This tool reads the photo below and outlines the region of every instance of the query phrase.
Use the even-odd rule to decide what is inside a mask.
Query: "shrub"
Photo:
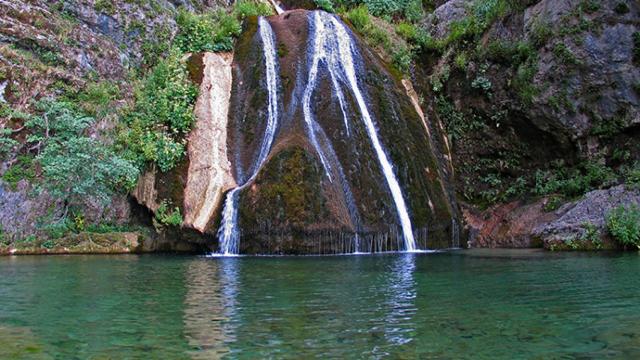
[[[17,157],[17,161],[3,174],[2,179],[4,182],[8,184],[9,188],[15,191],[17,188],[18,182],[22,180],[26,180],[30,182],[34,180],[36,175],[34,166],[33,162],[34,158],[30,155],[21,155]]]
[[[593,189],[610,186],[617,180],[615,173],[609,168],[601,164],[589,162],[572,169],[567,169],[561,164],[556,164],[553,169],[544,171],[539,169],[535,175],[535,182],[534,193],[538,195],[545,195],[557,193],[570,197],[579,196]]]
[[[237,19],[233,16],[221,11],[211,14],[206,14],[198,15],[181,9],[176,17],[176,21],[179,27],[179,31],[174,40],[179,49],[184,52],[194,52],[211,51],[215,52],[232,50],[234,38],[241,33],[241,26]],[[242,11],[248,11],[248,8],[243,6]],[[241,2],[245,4],[248,2]]]
[[[607,229],[613,238],[626,248],[628,246],[634,246],[640,248],[640,210],[636,204],[629,207],[620,206],[610,211],[606,216],[606,223]]]
[[[402,47],[396,51],[393,55],[393,63],[395,67],[399,70],[404,73],[408,73],[410,69],[412,58],[412,54],[410,50],[406,47]]]
[[[315,5],[320,9],[321,9],[328,12],[335,12],[335,10],[333,4],[331,0],[314,0]]]
[[[102,12],[106,14],[113,15],[115,12],[115,8],[114,3],[110,0],[96,0],[95,3],[94,7],[96,11]]]
[[[4,158],[8,154],[12,152],[19,144],[17,141],[11,138],[12,132],[11,128],[2,128],[0,131],[0,158]]]
[[[112,194],[120,190],[124,191],[132,189],[137,179],[139,171],[132,163],[118,156],[112,151],[95,140],[88,137],[80,136],[64,140],[56,140],[49,143],[40,155],[35,158],[42,167],[43,181],[40,186],[53,196],[60,199],[64,199],[69,205],[80,205],[85,203],[91,198],[100,200],[104,204],[108,203]]]
[[[553,28],[551,24],[542,21],[538,21],[533,24],[532,30],[529,36],[529,40],[534,47],[538,49],[546,45],[549,40],[553,35]]]
[[[582,4],[581,5],[581,9],[585,12],[590,14],[593,13],[597,12],[600,8],[599,0],[583,0]]]
[[[135,184],[139,170],[130,162],[117,155],[108,147],[86,134],[86,129],[93,123],[93,119],[77,111],[68,103],[51,100],[43,100],[36,105],[42,114],[33,117],[25,125],[32,133],[26,140],[32,147],[40,150],[35,159],[42,169],[42,182],[36,187],[41,191],[46,191],[54,197],[64,201],[66,207],[85,204],[94,199],[107,203],[114,192],[130,190]]]
[[[248,0],[241,0],[236,3],[234,9],[234,15],[239,18],[243,19],[250,16],[268,16],[273,15],[273,8],[268,4],[264,2],[259,2]],[[330,3],[330,0],[323,0]]]
[[[538,95],[539,91],[534,82],[534,78],[538,70],[538,65],[537,58],[534,57],[519,66],[517,70],[514,78],[511,83],[511,85],[516,92],[518,96],[524,104],[531,104],[536,96]]]
[[[409,40],[413,40],[417,38],[418,32],[416,26],[410,23],[406,22],[401,22],[396,25],[396,26],[395,30],[397,34],[403,37],[404,39]]]
[[[112,102],[120,97],[120,90],[116,84],[108,81],[89,83],[83,91],[79,92],[75,100],[77,100],[79,106],[83,111],[92,116],[103,117],[110,111]]]
[[[173,48],[169,57],[161,61],[137,87],[135,105],[124,118],[126,125],[119,133],[119,145],[127,154],[127,158],[134,160],[140,168],[147,162],[155,162],[163,172],[173,168],[182,158],[184,154],[186,141],[184,137],[190,130],[195,118],[193,108],[197,95],[197,89],[188,78],[186,66],[180,57],[180,53]]]
[[[402,0],[398,1],[390,0],[364,0],[369,12],[373,15],[381,17],[386,16],[390,17],[401,10],[401,6]]]
[[[633,166],[625,168],[623,171],[625,179],[625,183],[628,188],[635,190],[640,189],[640,162],[635,162]]]
[[[155,217],[158,222],[164,225],[171,226],[180,226],[182,223],[182,218],[180,210],[177,206],[173,208],[173,210],[170,209],[170,204],[165,198],[161,203],[157,210],[156,209]]]
[[[347,18],[358,32],[363,33],[370,24],[371,20],[367,7],[363,6],[359,6],[349,11],[345,14]]]
[[[565,44],[559,42],[554,45],[553,52],[556,57],[563,63],[567,65],[580,65],[582,62],[578,59],[576,57],[573,53]]]

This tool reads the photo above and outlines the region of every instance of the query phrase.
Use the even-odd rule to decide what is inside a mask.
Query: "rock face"
[[[538,244],[536,226],[550,221],[547,214],[538,214],[540,203],[518,200],[532,197],[531,191],[540,180],[536,178],[538,170],[555,172],[577,168],[587,163],[603,164],[614,170],[632,166],[640,157],[639,129],[640,117],[640,74],[637,38],[640,30],[640,6],[639,2],[569,0],[565,1],[541,0],[523,1],[506,13],[482,24],[483,9],[475,7],[473,1],[452,0],[444,2],[420,24],[433,38],[430,50],[426,50],[414,77],[414,86],[428,102],[425,112],[428,117],[442,120],[451,139],[457,197],[470,204],[466,212],[472,232],[478,235],[470,240],[476,246],[499,246],[516,247]],[[474,22],[487,27],[477,33],[461,33],[460,25]],[[478,218],[475,214],[482,214],[482,230],[476,231]],[[484,2],[488,9],[493,2]]]
[[[557,214],[543,211],[548,199],[544,199],[530,204],[525,204],[520,201],[516,201],[502,205],[495,206],[482,212],[476,211],[472,208],[468,207],[463,210],[465,221],[470,230],[468,246],[476,248],[526,248],[543,246],[541,242],[534,235],[534,229],[541,224],[546,224],[558,218]]]
[[[15,136],[20,142],[27,136],[23,120],[6,120],[3,106],[26,112],[33,112],[34,101],[46,97],[54,97],[83,88],[86,84],[102,82],[119,84],[124,97],[130,97],[132,91],[127,72],[136,67],[148,68],[161,56],[177,29],[175,18],[178,4],[197,11],[211,10],[228,6],[227,2],[211,0],[203,1],[192,0],[177,2],[164,1],[144,2],[118,0],[108,1],[79,0],[75,1],[12,0],[0,2],[0,129],[11,128],[15,130]],[[0,226],[5,235],[18,239],[36,233],[39,225],[47,219],[61,217],[63,206],[45,194],[39,194],[24,180],[14,187],[0,180]],[[88,208],[83,214],[87,222],[127,223],[131,218],[132,213],[127,196],[115,195],[108,207],[97,204]],[[151,209],[157,209],[157,192],[169,192],[167,184],[174,181],[155,181],[155,177],[147,176],[138,190],[139,199]],[[106,116],[91,130],[93,136],[102,136],[102,130],[109,137],[114,126],[114,116]],[[0,173],[4,173],[16,161],[15,157],[10,159],[0,158]],[[187,180],[177,177],[178,182]]]
[[[214,216],[220,208],[224,192],[235,186],[235,181],[231,173],[231,165],[227,156],[227,124],[232,84],[232,74],[231,67],[233,54],[222,54],[206,53],[202,56],[203,66],[203,75],[198,99],[195,108],[196,122],[188,138],[188,150],[189,164],[187,182],[184,192],[184,225],[202,232],[211,227]]]
[[[344,72],[333,80],[321,59],[315,87],[310,84],[309,76],[312,72],[314,35],[313,12],[295,10],[268,19],[275,34],[280,76],[279,96],[281,115],[273,146],[254,183],[243,190],[240,196],[239,226],[242,230],[240,245],[242,253],[329,253],[354,251],[356,232],[365,252],[402,249],[403,241],[397,209],[366,128],[361,108]],[[456,218],[456,206],[447,190],[442,164],[432,150],[430,133],[425,129],[426,118],[422,118],[400,80],[393,77],[376,55],[361,45],[356,35],[348,34],[353,40],[358,79],[368,110],[376,125],[380,141],[391,161],[409,211],[415,236],[421,249],[451,247],[453,231],[451,218]],[[246,179],[255,162],[266,124],[267,94],[262,46],[256,23],[251,23],[237,44],[234,62],[234,83],[229,131],[230,140],[229,153],[237,179]],[[309,112],[313,116],[315,140],[311,137],[307,123]],[[305,113],[305,99],[309,99],[309,111]]]
[[[609,249],[619,247],[606,231],[606,216],[612,210],[620,206],[640,206],[640,190],[630,190],[621,185],[608,189],[589,192],[581,199],[567,203],[555,210],[546,210],[551,199],[545,198],[529,203],[518,201],[495,206],[482,212],[467,207],[463,210],[465,221],[470,228],[468,247],[514,248],[540,247],[562,249]],[[594,240],[600,244],[593,244]]]
[[[606,234],[605,225],[605,219],[608,212],[620,206],[630,207],[631,205],[640,206],[640,190],[629,190],[622,186],[618,186],[610,189],[594,191],[589,193],[582,199],[565,205],[555,212],[557,218],[547,223],[542,223],[536,226],[533,230],[533,234],[538,237],[544,242],[546,246],[555,242],[563,242],[569,239],[579,239],[585,236],[587,224],[594,227],[603,238]]]

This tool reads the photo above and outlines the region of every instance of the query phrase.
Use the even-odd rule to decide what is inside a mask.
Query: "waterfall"
[[[272,5],[276,11],[276,12],[278,15],[283,14],[285,10],[283,9],[277,1],[278,0],[269,0]]]
[[[220,254],[225,255],[233,255],[239,253],[239,244],[240,236],[237,223],[238,217],[238,201],[239,191],[248,185],[254,180],[267,157],[273,143],[278,123],[278,68],[274,34],[270,25],[263,17],[259,17],[259,32],[263,45],[264,60],[266,71],[266,81],[268,93],[268,105],[267,122],[258,157],[252,169],[250,178],[241,185],[235,188],[228,193],[226,197],[222,214],[222,220],[220,229],[218,231],[218,236],[220,247]]]
[[[311,110],[311,96],[316,86],[321,62],[325,64],[329,73],[343,113],[346,131],[349,131],[348,123],[344,106],[344,97],[339,83],[345,83],[355,98],[370,140],[374,149],[394,202],[402,228],[406,251],[415,251],[416,247],[411,222],[403,195],[398,181],[395,176],[391,162],[381,143],[375,126],[356,76],[356,63],[354,59],[354,54],[358,55],[358,50],[345,26],[334,16],[322,11],[314,11],[310,21],[312,50],[310,63],[309,76],[303,99],[303,108],[304,118],[311,142],[318,152],[321,161],[329,178],[330,178],[330,168],[325,155],[318,143],[316,136],[319,126],[313,117]]]

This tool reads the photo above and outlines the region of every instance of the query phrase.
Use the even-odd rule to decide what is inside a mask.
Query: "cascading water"
[[[239,191],[248,185],[254,180],[267,157],[273,143],[278,123],[278,69],[277,56],[273,31],[269,23],[263,17],[259,17],[259,32],[263,45],[264,60],[266,71],[266,82],[268,94],[268,105],[267,122],[258,157],[251,171],[251,176],[240,186],[230,191],[227,195],[223,209],[221,226],[218,232],[218,236],[220,247],[220,254],[226,256],[239,254],[239,243],[240,237],[237,223],[238,217],[238,209],[237,204]]]
[[[391,192],[402,228],[405,248],[406,251],[416,251],[416,246],[413,234],[411,222],[402,192],[394,173],[392,165],[378,137],[377,131],[356,76],[356,63],[354,59],[354,53],[357,57],[358,51],[346,27],[334,16],[321,11],[314,11],[310,20],[312,49],[310,62],[309,77],[303,99],[303,112],[308,134],[312,144],[318,152],[322,164],[329,178],[331,170],[325,155],[317,139],[319,124],[315,121],[311,108],[311,97],[316,87],[321,63],[324,63],[329,73],[344,116],[344,120],[347,134],[349,130],[344,103],[344,97],[339,83],[345,83],[355,98],[367,131],[368,136],[375,151],[384,176]]]

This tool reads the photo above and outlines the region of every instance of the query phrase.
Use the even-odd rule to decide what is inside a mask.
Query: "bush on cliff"
[[[181,9],[176,18],[176,21],[179,27],[179,31],[174,40],[177,47],[184,52],[195,52],[210,51],[215,52],[232,50],[234,38],[241,33],[241,26],[236,18],[222,11],[219,11],[212,14],[205,14],[199,15]]]
[[[92,201],[98,200],[104,204],[108,203],[112,194],[118,191],[128,191],[134,186],[138,176],[138,169],[129,161],[119,156],[110,148],[88,134],[87,130],[93,123],[94,119],[74,110],[70,104],[52,100],[43,100],[37,104],[41,113],[31,118],[26,124],[31,133],[27,140],[32,150],[37,152],[35,159],[42,171],[42,181],[37,184],[37,190],[46,191],[52,196],[64,202],[65,210],[71,207],[84,205]]]
[[[175,167],[182,158],[185,152],[186,141],[185,136],[189,131],[195,119],[193,108],[197,95],[197,88],[190,82],[185,64],[178,49],[173,49],[167,59],[163,60],[138,84],[135,94],[135,105],[124,118],[124,124],[119,133],[119,148],[125,153],[127,158],[135,162],[140,169],[148,162],[156,163],[162,171],[168,171]]]

